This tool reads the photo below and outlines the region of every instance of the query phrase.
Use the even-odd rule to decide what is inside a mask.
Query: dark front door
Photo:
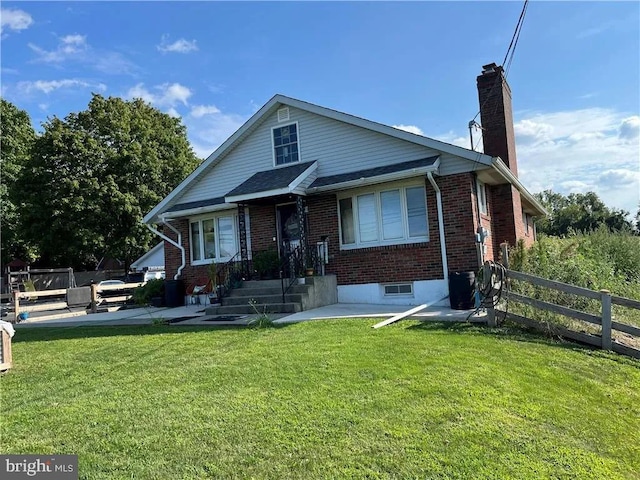
[[[296,203],[280,205],[277,206],[277,208],[279,250],[281,256],[287,254],[293,249],[300,245],[300,224],[297,212]]]

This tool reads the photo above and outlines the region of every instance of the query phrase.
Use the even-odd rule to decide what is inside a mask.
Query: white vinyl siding
[[[438,151],[365,129],[294,108],[290,106],[290,122],[297,122],[298,128],[300,161],[318,161],[317,177],[334,175],[439,155]],[[258,171],[263,171],[274,168],[272,129],[283,125],[277,121],[277,110],[271,115],[213,167],[204,172],[180,197],[175,199],[173,203],[183,203],[223,196]],[[473,163],[463,160],[470,165]]]
[[[379,186],[377,190],[362,191],[341,194],[338,203],[341,249],[363,248],[374,246],[424,242],[429,240],[426,204],[426,191],[423,185],[410,186],[389,185]]]

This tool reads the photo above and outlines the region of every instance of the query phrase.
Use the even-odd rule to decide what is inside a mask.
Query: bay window
[[[426,193],[424,185],[417,185],[392,188],[383,188],[373,191],[360,192],[350,195],[342,195],[338,202],[341,248],[345,249],[384,245],[424,242],[429,240],[426,203]]]
[[[219,263],[228,261],[239,251],[238,218],[237,214],[229,214],[228,212],[214,216],[202,217],[190,220],[190,237],[191,263],[195,265],[202,264],[206,264],[215,262]],[[249,242],[249,231],[248,214],[246,214],[247,237]]]

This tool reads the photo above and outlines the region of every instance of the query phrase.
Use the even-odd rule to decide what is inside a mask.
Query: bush
[[[260,278],[276,277],[278,276],[279,258],[276,250],[271,249],[255,252],[253,255],[253,268]]]
[[[635,299],[640,299],[640,237],[633,235],[629,232],[611,232],[602,227],[591,233],[574,233],[567,238],[547,237],[543,236],[528,250],[520,243],[510,251],[510,268],[541,277],[598,291],[602,289],[608,290],[614,295]],[[600,302],[542,287],[534,286],[525,282],[513,281],[511,287],[512,291],[548,302],[595,314],[600,314]],[[509,303],[510,311],[534,318],[555,323],[567,324],[573,320],[519,304]],[[640,311],[614,306],[614,315],[619,321],[640,325]],[[593,329],[590,325],[584,325],[587,330]]]
[[[147,305],[151,303],[151,299],[155,297],[164,297],[164,279],[153,279],[148,281],[145,285],[135,288],[133,292],[133,298],[134,302],[138,305]]]

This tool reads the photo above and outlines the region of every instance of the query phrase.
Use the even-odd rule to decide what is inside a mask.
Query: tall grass
[[[593,232],[587,233],[576,233],[564,238],[542,236],[531,248],[527,249],[520,242],[510,253],[510,268],[542,277],[598,291],[602,289],[608,290],[614,295],[640,300],[640,237],[624,232],[609,232],[605,226]],[[595,314],[600,314],[600,302],[542,287],[535,287],[524,282],[512,282],[512,290],[534,298]],[[565,325],[572,323],[558,316],[523,306],[517,304],[512,310],[527,316]],[[619,321],[640,326],[640,311],[614,306],[614,316]],[[597,328],[584,324],[582,329],[596,332]]]

